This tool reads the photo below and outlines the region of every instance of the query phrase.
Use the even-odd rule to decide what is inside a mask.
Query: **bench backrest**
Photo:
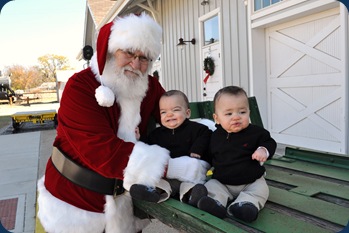
[[[213,112],[214,107],[213,105],[213,101],[205,101],[201,102],[192,102],[190,103],[191,115],[191,119],[200,118],[204,118],[213,120]],[[257,125],[263,127],[263,123],[260,114],[256,98],[253,96],[248,98],[249,102],[250,112],[250,120],[252,124]]]

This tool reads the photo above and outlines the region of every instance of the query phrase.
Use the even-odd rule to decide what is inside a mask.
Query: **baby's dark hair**
[[[221,96],[221,95],[226,94],[237,96],[242,95],[246,96],[246,98],[248,98],[247,94],[243,88],[236,86],[227,86],[222,88],[215,94],[214,99],[214,109],[216,104],[216,103]],[[215,112],[215,109],[214,110]]]
[[[177,95],[182,97],[185,103],[187,108],[189,109],[190,108],[189,103],[189,101],[186,95],[186,93],[185,95],[182,91],[176,90],[170,90],[166,92],[161,96],[164,97],[162,96],[167,97],[168,97],[172,96]]]

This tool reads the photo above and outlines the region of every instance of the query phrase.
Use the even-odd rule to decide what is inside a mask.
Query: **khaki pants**
[[[160,197],[159,203],[167,200],[170,196],[172,191],[169,182],[163,179],[161,179],[159,183],[156,186],[156,187],[161,189],[165,192],[161,194],[161,199]],[[185,194],[187,194],[195,185],[194,183],[188,182],[181,182],[179,192],[180,201],[182,201],[183,198]]]
[[[166,201],[170,196],[171,194],[171,187],[168,181],[164,180],[165,179],[160,179],[160,181],[156,184],[156,188],[162,189],[164,192],[160,195],[160,199],[158,203]]]
[[[243,202],[249,202],[255,205],[259,210],[263,208],[268,198],[269,194],[269,189],[265,180],[263,176],[254,182],[249,184],[243,185],[225,185],[214,179],[211,179],[205,183],[205,185],[208,191],[208,196],[220,202],[223,206],[227,207],[227,203],[232,200],[234,200],[232,204]]]

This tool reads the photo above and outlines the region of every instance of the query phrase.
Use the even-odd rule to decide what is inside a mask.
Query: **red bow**
[[[205,70],[205,71],[207,74],[203,81],[204,81],[205,85],[206,84],[208,79],[209,79],[210,75],[209,70]]]

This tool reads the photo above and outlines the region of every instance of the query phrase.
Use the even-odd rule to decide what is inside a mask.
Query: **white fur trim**
[[[197,122],[207,126],[211,131],[215,131],[216,129],[215,122],[209,119],[206,119],[204,118],[197,121]]]
[[[151,222],[147,219],[141,220],[137,218],[133,215],[133,206],[132,199],[127,191],[122,195],[120,195],[115,198],[115,200],[113,196],[106,196],[105,214],[107,223],[105,229],[107,233],[131,233],[140,231]]]
[[[195,158],[194,158],[187,156],[181,156],[181,157],[170,159],[168,165],[167,174],[167,178],[172,179],[177,179],[183,182],[202,183],[204,183],[206,179],[206,173],[210,166],[206,161]]]
[[[117,49],[121,49],[126,50],[126,49],[137,50],[144,52],[147,56],[153,60],[157,59],[161,51],[161,46],[162,30],[159,24],[155,22],[153,18],[143,12],[142,14],[138,16],[131,14],[125,17],[116,18],[114,21],[114,25],[111,28],[111,32],[109,42],[108,51],[113,54]]]
[[[38,182],[38,190],[39,194],[38,199],[39,210],[38,213],[38,217],[40,221],[46,232],[55,233],[92,233],[101,232],[104,230],[106,222],[104,213],[97,213],[84,210],[71,205],[58,199],[52,195],[46,189],[44,185],[44,176]]]
[[[95,97],[99,105],[103,107],[109,107],[113,105],[115,100],[115,96],[111,89],[103,85],[100,85],[95,91]]]
[[[39,191],[38,202],[39,207],[38,216],[40,221],[46,232],[55,233],[92,233],[101,232],[105,229],[107,233],[134,233],[140,231],[149,224],[149,219],[140,220],[133,215],[133,207],[132,200],[128,192],[118,196],[115,200],[113,196],[107,195],[106,198],[105,213],[97,213],[83,210],[60,200],[55,197],[48,192],[44,185],[44,175],[38,182],[38,193]]]
[[[130,156],[128,164],[124,171],[124,189],[129,190],[132,184],[141,184],[153,187],[157,186],[156,185],[164,174],[165,169],[170,158],[168,150],[159,146],[155,145],[148,145],[142,142],[137,142],[134,147],[132,152]]]

